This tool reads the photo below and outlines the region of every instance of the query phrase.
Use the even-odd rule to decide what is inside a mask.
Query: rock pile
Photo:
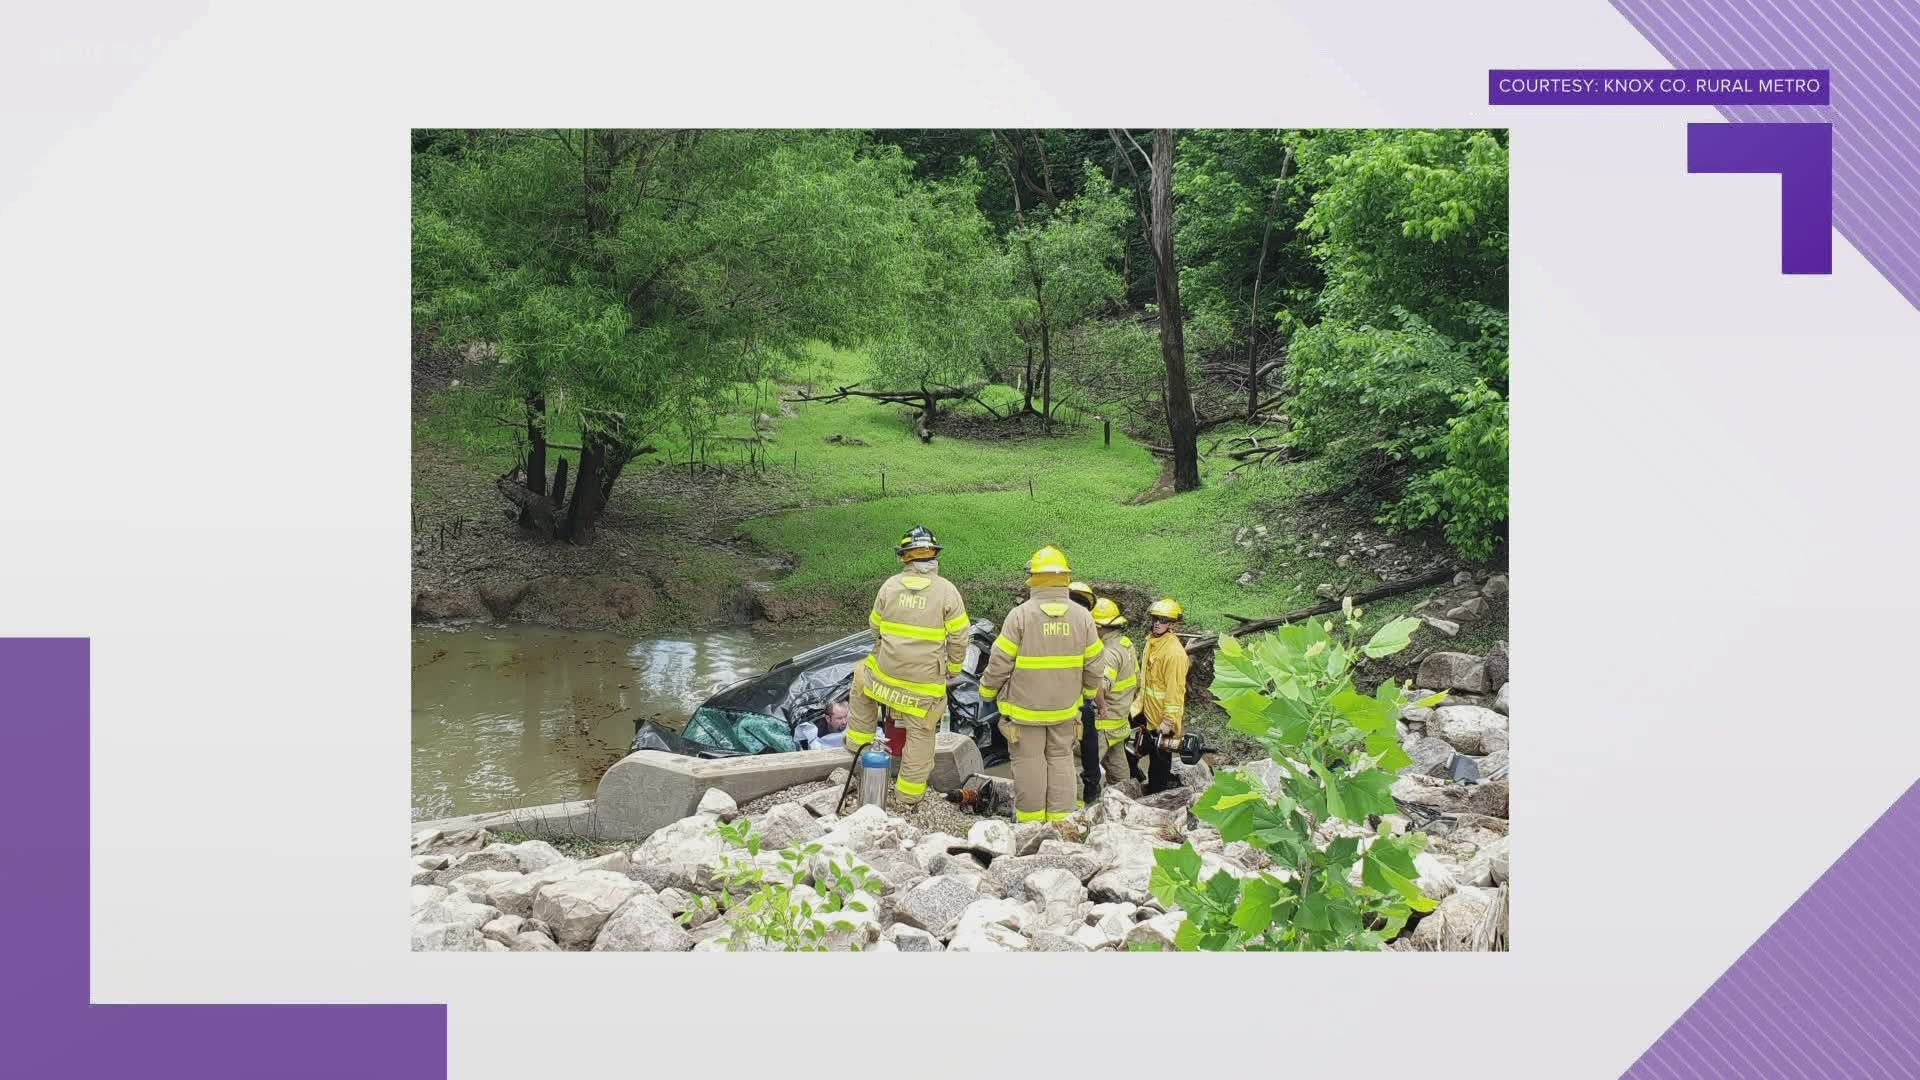
[[[1208,767],[1175,765],[1180,786],[1140,799],[1120,784],[1058,826],[986,818],[895,816],[871,806],[837,818],[827,798],[770,796],[742,808],[716,790],[693,813],[638,842],[591,858],[572,857],[541,840],[502,844],[483,829],[420,832],[411,839],[412,947],[417,951],[714,951],[773,947],[736,934],[729,915],[711,915],[702,901],[724,893],[724,862],[748,863],[816,903],[839,867],[864,866],[880,891],[865,912],[837,912],[851,927],[821,927],[832,949],[872,951],[1099,951],[1170,945],[1185,913],[1166,910],[1149,892],[1155,851],[1189,841],[1202,857],[1202,874],[1247,877],[1273,868],[1264,853],[1198,823],[1189,809],[1212,779]],[[1458,950],[1504,948],[1508,870],[1508,700],[1506,647],[1498,643],[1486,656],[1441,652],[1423,658],[1416,699],[1444,689],[1450,697],[1436,708],[1406,708],[1400,722],[1403,744],[1413,759],[1391,789],[1403,812],[1384,822],[1394,829],[1423,828],[1431,840],[1416,862],[1420,886],[1440,904],[1409,927],[1393,948]],[[758,856],[727,847],[715,833],[716,824],[745,816],[765,842]],[[1239,768],[1270,790],[1280,782],[1279,766],[1263,760]],[[780,846],[820,846],[791,874],[778,857]],[[1371,831],[1334,822],[1332,830]]]
[[[1464,624],[1485,619],[1495,608],[1506,605],[1509,589],[1509,576],[1504,573],[1475,572],[1462,570],[1454,578],[1451,586],[1416,605],[1412,611],[1428,626],[1449,637],[1457,635]]]

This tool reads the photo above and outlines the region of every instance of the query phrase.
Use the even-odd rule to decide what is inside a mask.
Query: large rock
[[[445,886],[426,884],[416,884],[410,887],[410,898],[411,910],[416,912],[425,906],[443,899],[450,895],[452,890]]]
[[[931,864],[936,857],[948,855],[952,851],[966,847],[968,843],[966,839],[942,832],[925,833],[914,842],[910,850],[912,856],[929,874],[936,873],[931,868]]]
[[[942,952],[944,948],[940,940],[932,934],[923,929],[903,923],[895,923],[882,931],[882,940],[893,943],[899,952]]]
[[[1465,807],[1468,812],[1500,818],[1509,818],[1509,781],[1502,779],[1472,785],[1469,789]]]
[[[864,856],[862,860],[873,876],[880,880],[883,895],[902,892],[928,877],[928,873],[910,853],[902,851],[876,851]]]
[[[1417,681],[1422,686],[1443,689],[1456,689],[1476,693],[1486,692],[1489,688],[1484,662],[1480,658],[1464,653],[1442,651],[1429,654],[1422,661],[1418,670]]]
[[[934,768],[927,782],[932,790],[942,792],[958,790],[963,786],[968,777],[985,770],[980,750],[970,737],[954,732],[936,733]]]
[[[1497,890],[1468,887],[1462,887],[1440,902],[1434,910],[1423,915],[1418,924],[1406,938],[1412,947],[1419,950],[1450,951],[1467,951],[1471,949],[1474,932],[1489,917]]]
[[[1400,775],[1415,774],[1440,777],[1449,775],[1452,762],[1456,752],[1453,746],[1443,739],[1432,737],[1421,737],[1406,747],[1406,753],[1413,759],[1411,764],[1401,768]]]
[[[1492,707],[1501,714],[1510,716],[1509,684],[1504,682],[1500,684]]]
[[[534,896],[533,915],[550,926],[557,941],[564,946],[578,945],[593,941],[610,916],[645,886],[620,874],[606,871],[589,871],[543,887]]]
[[[1162,808],[1131,799],[1115,788],[1109,787],[1103,790],[1098,800],[1086,809],[1086,820],[1090,826],[1113,822],[1133,828],[1160,832],[1170,837],[1184,835],[1186,814],[1184,801],[1178,808]],[[1191,792],[1187,789],[1175,789],[1149,798],[1160,798],[1171,795],[1176,799],[1191,801]]]
[[[553,939],[543,933],[524,931],[508,943],[511,951],[560,951],[559,947]]]
[[[1027,856],[1015,856],[996,859],[987,872],[988,877],[1011,895],[1017,895],[1022,884],[1029,875],[1047,869],[1063,868],[1083,883],[1098,873],[1099,866],[1092,858],[1080,855],[1061,855],[1035,854]]]
[[[521,867],[515,854],[507,845],[494,844],[480,850],[466,853],[452,860],[448,867],[437,874],[434,883],[446,885],[460,877],[480,871],[501,871],[520,873]]]
[[[656,893],[664,892],[670,889],[676,889],[689,893],[698,892],[698,885],[693,870],[685,866],[663,865],[635,865],[629,866],[625,873],[630,879],[643,883]]]
[[[500,845],[501,849],[512,854],[516,862],[518,871],[525,873],[538,872],[563,861],[565,857],[550,844],[542,840],[535,839],[515,844]]]
[[[601,779],[594,802],[593,823],[599,835],[616,838],[643,838],[694,813],[708,789],[718,788],[740,805],[793,786],[826,778],[834,770],[848,764],[845,750],[829,749],[709,760],[650,750],[633,753],[615,763]]]
[[[796,803],[779,803],[751,820],[761,839],[763,849],[777,851],[818,838],[826,831],[808,811]]]
[[[1083,925],[1074,931],[1073,940],[1089,951],[1099,951],[1117,947],[1118,941],[1109,937],[1094,925]]]
[[[477,932],[502,913],[490,906],[473,902],[461,896],[451,896],[420,908],[411,915],[415,926],[445,925],[459,927]]]
[[[1029,855],[1037,853],[1042,843],[1049,839],[1057,839],[1060,835],[1051,825],[1041,822],[1028,822],[1015,825],[1013,829],[1012,848],[1012,855]]]
[[[1187,916],[1184,911],[1175,911],[1158,915],[1143,922],[1137,923],[1129,930],[1123,945],[1130,950],[1137,947],[1173,950],[1176,933]]]
[[[717,787],[706,790],[701,796],[695,808],[695,814],[713,814],[716,818],[735,813],[739,807],[734,798],[725,791]]]
[[[1438,708],[1430,727],[1430,731],[1458,751],[1471,755],[1481,755],[1507,749],[1507,718],[1493,710],[1471,705],[1455,705]]]
[[[569,859],[533,874],[520,875],[491,887],[486,896],[486,902],[509,914],[528,916],[532,914],[534,896],[542,887],[564,880],[580,871],[579,863]]]
[[[630,861],[633,866],[669,866],[692,867],[709,863],[730,848],[715,830],[719,820],[713,815],[700,814],[688,816],[657,829],[631,852]]]
[[[974,823],[970,828],[966,842],[970,848],[996,856],[1012,855],[1014,851],[1014,828],[1007,822],[997,819],[989,819]]]
[[[817,839],[824,845],[845,847],[857,853],[881,850],[899,850],[908,841],[917,839],[917,830],[903,819],[890,816],[881,807],[868,805],[840,820],[828,831]]]
[[[1492,881],[1497,885],[1505,884],[1509,881],[1510,871],[1510,838],[1503,838],[1482,852],[1489,860]]]
[[[972,881],[961,877],[943,875],[930,878],[911,887],[896,901],[894,912],[897,921],[926,931],[943,940],[951,936],[966,909],[980,898]]]
[[[1092,950],[1072,936],[1049,930],[1038,930],[1028,936],[1030,950],[1038,952],[1087,952]]]
[[[1028,940],[1017,932],[997,924],[982,924],[971,926],[956,934],[947,945],[946,952],[1008,952],[1029,951]]]
[[[798,800],[798,804],[811,814],[821,818],[831,818],[838,816],[838,805],[843,796],[843,788],[838,785],[830,784]]]
[[[501,915],[481,927],[483,937],[511,946],[515,937],[525,931],[527,920],[515,915]]]
[[[1479,776],[1488,780],[1502,780],[1507,778],[1504,772],[1509,766],[1509,751],[1501,750],[1484,756],[1478,759],[1477,764]]]
[[[1027,875],[1021,883],[1021,893],[1027,900],[1040,906],[1044,909],[1056,905],[1075,907],[1087,899],[1087,889],[1078,876],[1068,870],[1059,868],[1047,868]]]
[[[491,903],[489,896],[492,889],[523,877],[518,872],[487,870],[462,875],[448,883],[448,888],[474,902]]]
[[[655,951],[674,952],[690,950],[694,944],[693,938],[653,896],[638,893],[629,897],[605,922],[594,939],[592,951]]]
[[[431,951],[485,951],[486,941],[479,931],[468,927],[439,923],[415,924],[411,934],[411,950],[416,952]]]
[[[1486,668],[1487,688],[1492,689],[1505,685],[1510,676],[1510,658],[1506,641],[1496,641],[1489,650],[1485,660]]]
[[[492,838],[484,827],[449,827],[443,823],[423,823],[415,824],[411,839],[411,854],[436,853],[450,858],[486,847]]]

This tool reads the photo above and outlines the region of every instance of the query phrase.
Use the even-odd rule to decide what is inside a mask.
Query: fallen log
[[[1384,583],[1371,589],[1352,594],[1350,598],[1356,606],[1421,588],[1446,584],[1452,580],[1453,571],[1443,568],[1415,578]],[[1316,605],[1265,619],[1245,621],[1234,629],[1235,636],[1268,630],[1296,621],[1341,610],[1342,601],[1327,601]],[[1210,634],[1197,637],[1186,644],[1186,651],[1190,654],[1217,647],[1219,636]]]

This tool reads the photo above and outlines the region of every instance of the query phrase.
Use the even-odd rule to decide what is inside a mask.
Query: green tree
[[[1419,889],[1413,860],[1424,848],[1424,834],[1392,835],[1383,827],[1365,836],[1369,816],[1397,813],[1390,791],[1395,771],[1410,761],[1399,745],[1395,726],[1406,700],[1401,686],[1388,680],[1370,696],[1357,692],[1351,674],[1359,659],[1390,656],[1405,649],[1418,620],[1407,617],[1389,622],[1361,643],[1362,613],[1346,603],[1339,629],[1332,620],[1285,625],[1250,643],[1222,635],[1211,690],[1231,717],[1230,725],[1267,748],[1272,762],[1271,782],[1234,769],[1220,772],[1192,811],[1230,843],[1244,840],[1273,859],[1274,869],[1243,880],[1223,872],[1202,879],[1200,856],[1190,843],[1157,853],[1150,887],[1158,900],[1188,913],[1175,940],[1181,950],[1305,951],[1375,949],[1398,934],[1413,914],[1435,906]],[[1435,705],[1445,696],[1436,694],[1417,704]]]
[[[453,154],[437,139],[416,162],[413,234],[414,317],[450,342],[488,342],[498,350],[498,374],[466,404],[472,423],[524,425],[528,448],[524,461],[499,487],[522,508],[522,522],[543,534],[585,544],[622,468],[671,422],[698,421],[721,391],[769,371],[811,339],[849,345],[882,335],[898,321],[906,225],[899,202],[910,168],[898,153],[850,132],[563,130],[489,133]],[[549,433],[578,430],[572,498],[568,499],[565,456],[547,481]]]

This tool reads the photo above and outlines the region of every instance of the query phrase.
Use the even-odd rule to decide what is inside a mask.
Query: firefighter
[[[1146,794],[1153,794],[1171,786],[1172,751],[1162,747],[1163,738],[1176,743],[1183,733],[1184,707],[1189,662],[1184,646],[1174,631],[1183,618],[1183,608],[1175,599],[1162,597],[1149,608],[1149,635],[1141,655],[1139,682],[1140,692],[1132,704],[1133,715],[1143,720],[1142,742],[1149,758]]]
[[[1091,612],[1092,618],[1101,635],[1103,663],[1102,688],[1104,692],[1094,726],[1094,734],[1102,751],[1098,766],[1091,769],[1094,780],[1088,787],[1086,798],[1090,801],[1097,797],[1100,783],[1116,784],[1130,776],[1133,769],[1125,751],[1129,733],[1129,716],[1138,685],[1137,664],[1131,640],[1122,633],[1127,621],[1113,600],[1102,597],[1097,600]]]
[[[1073,728],[1084,700],[1099,697],[1102,646],[1088,611],[1069,600],[1070,567],[1063,553],[1049,545],[1037,551],[1027,564],[1030,598],[1011,610],[1003,621],[979,687],[982,699],[997,701],[1012,758],[1017,822],[1065,820],[1075,808]]]
[[[935,733],[945,711],[950,680],[961,671],[968,640],[969,619],[958,588],[938,574],[937,554],[943,549],[929,529],[917,525],[900,539],[895,551],[905,566],[879,588],[869,619],[875,638],[873,650],[855,669],[845,746],[856,755],[874,739],[883,706],[906,729],[906,740],[889,811],[908,813],[923,796],[934,764]]]
[[[1095,703],[1089,699],[1082,702],[1080,716],[1076,719],[1074,734],[1075,758],[1075,787],[1081,794],[1077,807],[1096,797],[1099,785],[1099,764],[1101,743],[1095,732]],[[1075,580],[1068,584],[1069,599],[1090,613],[1095,604],[1094,591],[1088,583]]]

